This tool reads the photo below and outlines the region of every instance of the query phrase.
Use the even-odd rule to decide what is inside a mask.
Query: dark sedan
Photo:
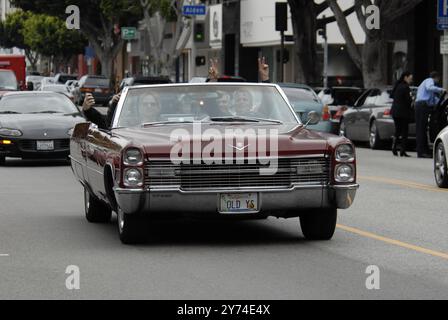
[[[380,149],[386,146],[391,140],[395,133],[395,125],[391,113],[391,109],[393,102],[391,96],[392,88],[376,88],[367,90],[358,100],[353,108],[348,109],[344,114],[341,120],[340,130],[340,134],[348,138],[353,141],[364,142],[368,142],[371,149]],[[410,124],[409,139],[415,139],[415,122]],[[410,88],[414,96],[417,89],[414,87]]]
[[[19,92],[5,94],[0,101],[0,165],[5,163],[5,158],[9,157],[26,159],[59,158],[67,158],[70,151],[70,138],[71,130],[77,124],[85,121],[77,107],[65,96],[61,94],[49,92]]]

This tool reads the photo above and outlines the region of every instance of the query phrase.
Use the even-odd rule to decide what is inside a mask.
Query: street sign
[[[206,6],[204,5],[187,5],[183,6],[183,15],[188,16],[205,16],[206,14]]]
[[[448,0],[439,0],[438,3],[438,29],[441,30],[448,30]]]
[[[125,40],[133,40],[137,39],[137,29],[134,27],[124,27],[121,29],[122,39]]]
[[[440,53],[443,55],[448,55],[448,36],[443,36],[441,37],[440,48]]]

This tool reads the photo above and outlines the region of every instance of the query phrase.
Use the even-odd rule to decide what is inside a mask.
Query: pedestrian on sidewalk
[[[416,128],[417,148],[418,158],[432,158],[429,152],[427,131],[428,125],[428,119],[431,112],[438,104],[440,99],[440,95],[446,92],[446,90],[436,85],[440,82],[440,76],[438,72],[432,72],[429,78],[427,79],[419,86],[417,95],[415,111],[416,115]]]
[[[398,148],[400,144],[400,157],[410,157],[407,153],[407,146],[409,131],[409,125],[412,119],[413,112],[412,105],[412,99],[410,86],[413,81],[413,76],[411,72],[405,71],[397,82],[392,92],[391,96],[394,101],[392,107],[392,115],[395,125],[395,135],[393,138],[393,142],[392,151],[394,156],[398,156]]]

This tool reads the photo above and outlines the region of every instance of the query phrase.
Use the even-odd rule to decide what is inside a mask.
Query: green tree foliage
[[[81,31],[90,42],[102,64],[102,74],[111,78],[113,66],[113,61],[122,47],[123,41],[119,34],[115,34],[114,30],[116,25],[121,27],[126,26],[136,26],[139,20],[142,18],[141,7],[138,1],[132,0],[33,0],[12,0],[13,5],[24,10],[55,16],[61,18],[65,21],[67,17],[66,8],[71,5],[77,5],[80,9],[80,13]]]

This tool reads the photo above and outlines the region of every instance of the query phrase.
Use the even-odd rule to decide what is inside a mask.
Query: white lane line
[[[0,257],[8,257],[11,255],[7,254],[0,254]]]

